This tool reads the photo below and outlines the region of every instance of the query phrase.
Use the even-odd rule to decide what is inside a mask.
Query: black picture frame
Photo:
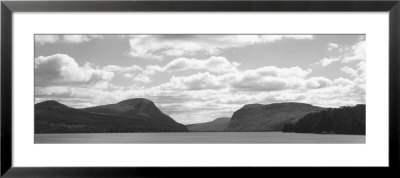
[[[400,72],[400,4],[400,0],[388,1],[316,1],[312,1],[1,1],[1,8],[1,130],[1,175],[8,177],[121,177],[144,176],[177,176],[187,174],[191,176],[206,176],[210,174],[216,175],[220,174],[237,176],[253,174],[265,175],[265,171],[270,171],[281,174],[285,172],[293,174],[309,172],[309,168],[302,169],[292,168],[296,171],[288,171],[281,168],[266,168],[262,167],[252,168],[164,168],[160,167],[154,168],[109,167],[61,168],[29,168],[13,167],[12,162],[12,45],[12,18],[14,12],[124,12],[128,11],[165,12],[177,11],[182,12],[195,11],[200,12],[225,11],[223,12],[243,11],[262,12],[266,11],[309,12],[389,12],[389,115],[389,167],[363,168],[346,169],[356,175],[360,170],[378,175],[383,171],[395,173],[399,166],[399,130]],[[318,168],[322,169],[328,169],[330,175],[341,175],[342,171],[335,171],[330,168]],[[250,169],[245,171],[242,169]]]

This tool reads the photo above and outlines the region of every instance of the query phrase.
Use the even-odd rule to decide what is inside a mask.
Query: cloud
[[[135,36],[131,39],[129,41],[130,48],[129,55],[133,57],[139,57],[156,59],[160,60],[162,59],[160,55],[156,55],[152,54],[152,51],[156,51],[160,49],[162,46],[155,41],[151,40],[146,41],[144,40],[149,38],[148,37],[147,35],[141,35],[139,36]]]
[[[58,42],[65,43],[75,44],[80,43],[87,42],[96,39],[101,39],[104,37],[101,35],[35,35],[35,42],[40,44],[42,45],[48,43],[53,44]]]
[[[226,49],[241,47],[250,45],[270,43],[285,39],[298,40],[309,40],[313,39],[313,35],[139,35],[135,36],[130,36],[131,38],[129,42],[130,46],[129,55],[133,57],[149,58],[153,59],[162,60],[166,56],[177,56],[201,54],[211,55],[215,55]]]
[[[319,64],[323,67],[325,67],[333,63],[342,60],[339,58],[324,58],[318,62],[316,63]]]
[[[345,46],[341,46],[337,44],[331,43],[328,44],[328,50],[337,49],[342,52],[341,53],[340,55],[336,57],[324,58],[317,62],[316,64],[325,67],[333,63],[341,61],[340,62],[342,63],[359,62],[365,61],[366,57],[366,53],[365,48],[366,48],[365,39],[361,37],[360,41],[359,41],[350,47]]]
[[[274,66],[264,66],[266,67],[261,67],[256,69],[250,70],[245,70],[242,75],[242,76],[247,77],[252,77],[265,76],[280,77],[284,78],[295,77],[304,77],[308,75],[311,71],[312,70],[304,70],[299,67],[281,68]]]
[[[364,41],[360,41],[351,47],[351,52],[350,52],[343,57],[342,62],[345,63],[356,61],[365,61],[366,57],[366,46],[365,39]]]
[[[366,44],[365,39],[363,36],[359,41],[350,47],[346,46],[338,46],[337,49],[342,53],[336,58],[324,59],[318,62],[320,64],[324,67],[332,63],[340,61],[342,64],[346,64],[346,66],[341,67],[340,70],[341,71],[353,78],[353,80],[346,79],[342,78],[338,78],[333,81],[331,87],[322,88],[321,90],[317,90],[321,93],[310,92],[309,101],[319,104],[322,106],[327,105],[339,105],[350,104],[365,103],[365,84],[366,80],[365,75],[366,51]],[[328,101],[325,105],[323,102],[324,100]],[[324,92],[326,95],[322,96]]]
[[[303,78],[311,72],[310,70],[304,70],[298,67],[286,68],[280,68],[273,66],[267,66],[251,70],[239,71],[232,71],[232,72],[219,75],[210,74],[209,72],[199,72],[199,73],[187,76],[173,76],[170,81],[160,86],[161,89],[180,90],[192,90],[215,89],[220,89],[228,87],[233,90],[238,91],[271,91],[291,89],[298,88],[303,86],[302,82]]]
[[[266,78],[244,78],[248,80],[243,80],[235,81],[231,83],[232,88],[236,90],[255,91],[272,91],[283,90],[287,88],[289,88],[288,83],[284,80],[283,80],[276,78],[268,77],[264,77]]]
[[[219,57],[213,56],[209,58],[204,60],[203,60],[184,58],[179,58],[174,60],[170,62],[165,66],[163,68],[164,71],[168,71],[170,72],[174,71],[195,70],[206,70],[213,73],[224,73],[237,71],[237,68],[240,64],[236,62],[232,62],[228,61],[225,57]]]
[[[312,78],[307,79],[306,86],[311,89],[322,88],[329,86],[332,84],[332,81],[324,77],[310,77]]]
[[[171,61],[164,66],[152,65],[147,65],[144,69],[140,66],[134,65],[128,67],[124,67],[113,65],[109,65],[102,68],[107,71],[115,72],[118,74],[122,74],[124,77],[133,79],[133,81],[143,83],[148,83],[152,82],[151,77],[157,73],[162,72],[175,72],[195,70],[200,70],[218,74],[222,73],[226,73],[235,72],[239,70],[237,68],[240,64],[236,62],[232,62],[228,61],[225,57],[217,56],[213,56],[207,59],[179,58]]]
[[[133,81],[141,83],[148,83],[152,82],[151,77],[157,73],[158,72],[162,72],[163,70],[160,66],[154,65],[149,65],[144,69],[140,71],[142,72],[134,77],[133,76]]]
[[[49,56],[40,56],[35,59],[34,71],[35,73],[35,86],[40,86],[63,85],[91,85],[101,87],[108,84],[108,83],[113,77],[115,75],[111,72],[105,71],[94,67],[88,63],[81,66],[71,57],[67,55],[63,54],[57,54]]]
[[[340,70],[349,75],[352,77],[359,77],[358,71],[355,69],[351,68],[347,66],[344,67],[343,66]]]
[[[328,50],[331,51],[338,48],[340,46],[338,44],[334,43],[328,43]]]
[[[236,90],[257,91],[271,91],[291,89],[301,87],[300,80],[310,73],[312,71],[307,71],[302,69],[298,67],[286,68],[280,68],[273,66],[267,66],[251,70],[245,70],[245,71],[227,75],[224,80],[229,82],[231,87]]]
[[[224,87],[225,86],[220,80],[218,77],[207,72],[203,73],[199,73],[188,76],[173,76],[168,83],[163,84],[159,87],[162,89],[177,90],[191,90],[212,89],[219,89]]]
[[[334,80],[333,81],[333,85],[338,86],[346,86],[351,85],[353,84],[353,80],[352,82],[351,80],[340,77]]]

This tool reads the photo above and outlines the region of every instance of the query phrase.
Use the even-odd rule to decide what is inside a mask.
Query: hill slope
[[[366,125],[366,106],[361,104],[353,107],[344,107],[332,109],[328,109],[320,112],[314,113],[309,114],[305,116],[296,123],[286,124],[283,128],[283,132],[311,133],[324,133],[347,134],[356,134],[365,135]]]
[[[82,109],[77,109],[71,108],[55,101],[46,101],[35,104],[35,133],[88,133],[92,132],[96,133],[119,132],[178,132],[187,131],[187,128],[183,125],[178,123],[171,118],[160,111],[151,101],[144,99],[130,99],[114,104]]]
[[[305,115],[314,112],[318,112],[323,110],[324,108],[314,106],[309,104],[299,103],[278,103],[274,104],[265,105],[259,104],[252,104],[243,106],[243,107],[235,112],[234,113],[228,126],[226,131],[281,131],[284,125],[284,124],[297,121]]]
[[[224,131],[229,123],[230,119],[231,118],[225,117],[221,117],[223,118],[218,118],[214,120],[209,122],[201,123],[186,125],[189,131],[198,132],[213,132]]]

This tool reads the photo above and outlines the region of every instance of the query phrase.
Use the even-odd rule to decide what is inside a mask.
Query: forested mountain
[[[145,99],[138,98],[123,101],[115,104],[94,107],[82,109],[74,109],[52,100],[35,104],[35,133],[101,133],[124,132],[179,132],[188,131],[184,125],[178,123],[168,116],[163,113],[155,106],[153,102]]]
[[[327,109],[320,112],[308,114],[301,119],[296,123],[289,123],[284,126],[282,130],[284,132],[310,133],[322,133],[345,134],[354,134],[365,135],[366,127],[366,105],[361,104],[353,107],[344,107],[332,109]]]
[[[308,104],[300,103],[277,103],[273,104],[264,105],[260,104],[251,104],[243,106],[243,107],[235,112],[234,113],[228,126],[226,131],[281,131],[284,124],[294,122],[306,115],[310,113],[322,111],[324,108],[319,107]]]

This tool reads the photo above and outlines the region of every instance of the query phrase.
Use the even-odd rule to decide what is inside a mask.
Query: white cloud
[[[236,90],[257,91],[271,91],[291,89],[297,88],[301,87],[301,79],[308,75],[312,71],[308,70],[304,70],[298,67],[286,68],[280,68],[273,66],[268,66],[250,70],[244,70],[246,71],[226,75],[224,80],[229,82],[231,87]]]
[[[333,81],[333,85],[338,86],[346,86],[351,85],[353,84],[353,80],[352,82],[351,80],[340,77],[341,78],[338,78],[334,80]]]
[[[252,70],[238,71],[234,71],[220,75],[213,75],[208,72],[195,74],[187,76],[173,76],[168,83],[161,85],[161,89],[175,89],[180,90],[184,89],[189,90],[212,89],[219,89],[228,87],[236,91],[272,91],[298,88],[304,86],[303,82],[303,78],[311,72],[310,70],[303,70],[299,67],[285,68],[280,68],[273,66],[267,66]]]
[[[243,76],[247,77],[256,76],[264,76],[281,77],[285,78],[294,77],[304,77],[310,73],[312,71],[310,70],[304,70],[299,67],[284,68],[280,68],[273,66],[264,66],[266,67],[261,67],[256,69],[250,70],[246,70],[243,72]]]
[[[145,67],[147,68],[141,70],[141,73],[133,77],[133,81],[141,83],[148,83],[152,82],[152,81],[151,77],[157,73],[158,72],[162,72],[163,70],[160,66],[154,65],[149,65]]]
[[[175,90],[191,90],[212,89],[217,89],[222,88],[226,86],[224,83],[221,83],[220,78],[207,72],[203,73],[199,73],[188,76],[173,76],[168,83],[163,84],[159,87],[162,89]]]
[[[328,50],[331,51],[338,48],[340,46],[338,44],[334,43],[328,43]]]
[[[133,57],[141,57],[162,60],[164,56],[173,56],[192,55],[201,53],[202,54],[213,55],[217,54],[226,49],[239,47],[262,43],[262,44],[269,43],[285,39],[300,40],[309,40],[313,39],[313,35],[157,35],[139,35],[137,36],[132,36],[129,42],[130,46],[130,50],[129,55]]]
[[[342,60],[339,58],[324,58],[317,63],[319,64],[323,67],[325,67],[331,64],[332,63]]]
[[[69,43],[73,44],[86,42],[90,41],[94,39],[101,39],[104,37],[101,35],[35,35],[35,42],[36,42],[42,45],[48,43],[55,43],[60,42],[65,43]]]
[[[161,56],[157,55],[153,55],[152,52],[153,51],[159,50],[161,47],[162,46],[155,41],[145,41],[143,40],[148,38],[147,37],[146,35],[143,36],[137,36],[129,40],[130,48],[129,55],[133,57],[140,57],[156,59],[160,60],[162,59]]]
[[[208,59],[202,60],[195,59],[181,58],[176,59],[170,62],[165,66],[162,68],[166,71],[173,71],[194,70],[206,70],[213,73],[222,73],[233,72],[237,71],[237,68],[240,64],[236,62],[232,62],[228,61],[225,57],[219,57],[213,56]]]
[[[366,48],[365,40],[361,39],[361,41],[359,41],[351,47],[341,46],[337,44],[331,43],[328,44],[328,50],[337,49],[343,53],[336,57],[324,58],[317,62],[316,64],[325,67],[333,63],[338,62],[347,63],[355,61],[360,62],[365,61],[366,55],[365,46]]]
[[[324,77],[312,77],[308,79],[307,78],[306,84],[307,88],[313,89],[318,88],[322,88],[330,86],[332,83],[332,81]]]
[[[352,46],[351,48],[351,52],[343,57],[342,62],[346,63],[354,61],[365,61],[366,57],[366,45],[365,41],[359,41],[359,42]]]
[[[151,78],[154,75],[159,72],[174,72],[194,70],[200,70],[218,74],[223,73],[230,73],[238,71],[237,67],[241,64],[234,62],[230,62],[224,57],[217,56],[213,56],[207,59],[200,59],[178,58],[169,62],[165,66],[151,65],[146,66],[144,69],[139,66],[135,65],[128,67],[124,67],[113,65],[109,65],[102,68],[107,71],[115,72],[118,74],[122,74],[124,77],[133,79],[133,81],[143,83],[149,83],[152,81]]]
[[[35,86],[56,85],[91,85],[99,87],[103,87],[105,85],[113,78],[114,74],[110,72],[95,68],[88,63],[81,66],[71,57],[67,55],[63,54],[54,54],[56,55],[46,56],[47,57],[41,56],[35,58],[35,66],[34,64],[35,72]]]
[[[349,66],[345,66],[341,68],[341,72],[342,71],[347,74],[351,76],[352,77],[358,77],[359,75],[358,76],[358,71],[355,69],[348,67]]]

